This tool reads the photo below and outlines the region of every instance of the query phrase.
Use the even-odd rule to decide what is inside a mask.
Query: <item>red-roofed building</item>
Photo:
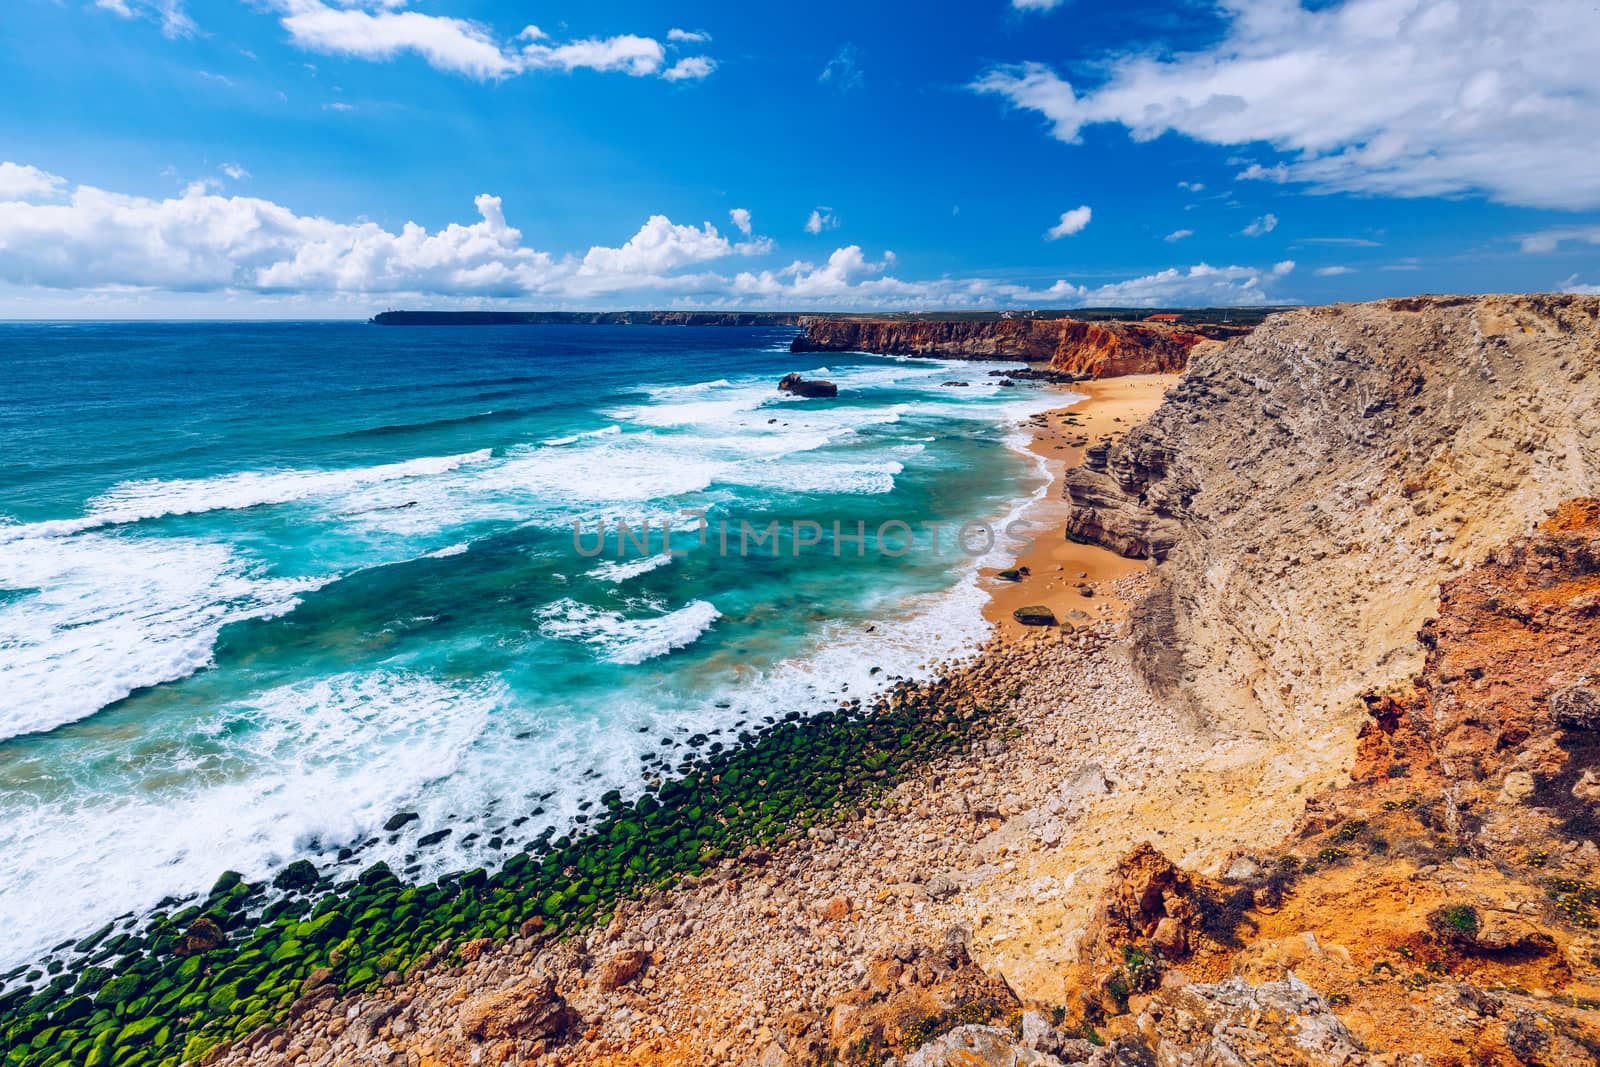
[[[1182,315],[1178,313],[1158,313],[1149,315],[1145,321],[1171,323],[1181,321]]]

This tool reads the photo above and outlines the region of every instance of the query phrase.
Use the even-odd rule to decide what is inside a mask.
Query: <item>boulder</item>
[[[182,956],[200,955],[222,947],[226,942],[226,935],[219,925],[212,919],[206,916],[200,916],[193,921],[182,936],[178,940],[173,950],[175,955]]]
[[[806,398],[832,398],[838,396],[838,387],[834,382],[823,380],[806,380],[798,373],[790,373],[780,380],[778,387],[779,391]]]
[[[998,1026],[968,1025],[958,1027],[907,1055],[904,1060],[905,1067],[1018,1067],[1062,1067],[1062,1061],[1055,1056],[1034,1050],[1018,1043],[1009,1030]]]
[[[650,963],[650,953],[640,949],[625,949],[604,962],[599,968],[596,980],[600,991],[611,992],[631,982],[639,976]]]
[[[564,1000],[556,990],[554,979],[547,976],[533,978],[509,989],[480,995],[467,1000],[459,1011],[457,1025],[464,1039],[487,1040],[515,1037],[549,1037],[560,1033],[569,1022],[570,1012]]]
[[[1052,611],[1047,607],[1039,605],[1033,605],[1016,609],[1013,613],[1013,617],[1021,624],[1031,626],[1054,626],[1057,621]]]

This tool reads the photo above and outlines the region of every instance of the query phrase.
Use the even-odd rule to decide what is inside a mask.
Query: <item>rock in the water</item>
[[[838,396],[838,388],[835,383],[825,380],[806,380],[798,373],[792,372],[781,379],[778,385],[779,391],[806,398],[831,398]]]
[[[222,947],[226,942],[226,935],[217,922],[207,916],[202,915],[194,920],[177,942],[173,952],[179,956],[200,955]]]
[[[273,886],[282,890],[299,891],[313,889],[319,881],[317,869],[309,860],[301,859],[289,864],[273,879]]]

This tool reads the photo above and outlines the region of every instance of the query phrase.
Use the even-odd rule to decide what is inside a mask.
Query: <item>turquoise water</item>
[[[22,959],[119,914],[204,889],[226,868],[254,877],[303,855],[325,866],[385,860],[412,877],[493,862],[555,825],[565,831],[609,787],[631,793],[692,745],[731,744],[742,725],[834,705],[982,637],[976,558],[953,548],[955,524],[1005,521],[1041,483],[1037,465],[1015,449],[1015,423],[1062,400],[1038,388],[997,386],[990,365],[788,354],[791,330],[597,327],[387,329],[353,324],[76,324],[0,326],[0,699],[0,963]],[[785,540],[738,556],[739,523],[906,523],[919,530],[903,556]],[[600,521],[675,524],[674,557],[607,542],[603,556],[585,556]],[[838,400],[796,400],[776,393],[775,380],[792,369],[838,382]],[[704,511],[712,526],[703,544],[685,510]],[[397,811],[419,816],[395,833],[381,828]],[[937,553],[921,522],[945,520]],[[727,555],[716,537],[720,521],[732,523]]]

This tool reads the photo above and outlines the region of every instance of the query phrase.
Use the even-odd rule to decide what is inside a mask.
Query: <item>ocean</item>
[[[407,879],[489,865],[553,826],[566,833],[611,788],[629,795],[692,747],[731,745],[744,726],[825,709],[978,644],[985,632],[977,570],[1008,558],[1004,527],[1045,484],[1038,462],[1021,448],[1020,422],[1065,402],[1060,391],[999,385],[991,364],[788,353],[793,329],[577,326],[384,328],[354,323],[237,324],[0,324],[0,808],[0,965],[18,964],[115,917],[206,890],[225,868],[256,878],[302,856],[326,868],[385,860]],[[775,388],[790,370],[838,383],[838,399],[792,399]],[[986,522],[997,543],[975,531],[957,548],[956,527]],[[780,538],[741,544],[776,520]],[[868,539],[834,543],[831,523]],[[636,547],[644,523],[654,523],[649,550]]]

